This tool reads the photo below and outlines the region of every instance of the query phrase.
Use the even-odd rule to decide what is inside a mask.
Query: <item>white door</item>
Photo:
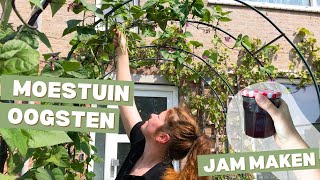
[[[94,179],[97,180],[114,180],[118,171],[125,159],[129,151],[130,146],[128,137],[125,133],[122,123],[120,121],[119,130],[119,134],[104,134],[100,133],[92,134],[93,136],[95,146],[97,147],[99,156],[105,161],[101,163],[94,163],[93,170],[96,175]],[[135,85],[135,101],[140,114],[143,120],[148,120],[151,113],[159,113],[167,109],[178,105],[178,91],[177,87],[172,86],[158,85]],[[179,164],[178,162],[174,162],[175,169],[178,169]]]

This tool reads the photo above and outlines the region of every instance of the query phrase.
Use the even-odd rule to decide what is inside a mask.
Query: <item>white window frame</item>
[[[167,93],[172,93],[172,98],[168,98],[167,105],[168,108],[178,106],[178,87],[170,85],[170,84],[165,78],[160,75],[148,75],[136,74],[132,74],[132,80],[137,83],[144,83],[142,84],[135,84],[134,88],[135,92],[137,90],[141,92],[133,94],[136,96],[146,96],[141,91],[145,91],[148,92],[150,97],[156,96],[159,97],[167,97]],[[105,141],[109,141],[113,139],[117,135],[118,141],[114,144],[130,142],[126,134],[107,134]],[[111,162],[104,162],[104,179],[109,180],[108,176],[111,176],[107,168],[111,166]],[[174,170],[178,171],[180,168],[180,161],[173,161]],[[95,133],[90,131],[90,136],[92,140],[90,143],[91,145],[95,145]],[[93,172],[94,168],[94,163],[92,160],[89,164],[88,169],[89,172]],[[105,152],[105,156],[110,154],[117,155],[117,147],[115,152],[114,150]],[[111,73],[108,77],[112,79],[116,79],[116,73]],[[112,105],[108,105],[107,108],[119,108],[116,106]],[[98,107],[94,103],[91,107]],[[93,150],[91,150],[91,154],[95,154]],[[109,150],[109,146],[104,148]],[[117,168],[113,169],[116,173]],[[158,91],[156,92],[150,92],[152,91]],[[171,99],[174,101],[169,101]],[[107,144],[104,142],[106,146]]]
[[[289,5],[283,4],[266,3],[262,2],[258,2],[244,1],[248,4],[254,7],[260,8],[277,9],[293,11],[312,12],[316,13],[320,13],[320,4],[318,7],[317,4],[317,0],[309,0],[310,2],[310,6]],[[228,5],[243,6],[245,6],[233,0],[208,0],[208,3],[215,4]]]

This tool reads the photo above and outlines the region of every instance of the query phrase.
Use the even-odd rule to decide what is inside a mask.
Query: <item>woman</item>
[[[131,149],[117,176],[116,180],[129,179],[144,179],[148,180],[169,179],[198,179],[197,172],[197,163],[196,156],[200,154],[209,154],[212,147],[210,139],[201,133],[193,117],[185,110],[182,107],[174,108],[164,111],[158,115],[151,114],[150,119],[144,123],[142,121],[135,104],[132,106],[119,106],[122,121],[126,132],[130,140],[131,145]],[[129,66],[129,60],[126,45],[126,40],[121,36],[120,32],[116,32],[114,43],[117,47],[116,52],[118,57],[117,66],[117,80],[131,81],[131,76]],[[171,163],[172,160],[180,160],[187,156],[187,163],[178,175],[173,169]],[[119,40],[122,47],[118,48]],[[208,177],[202,177],[199,179],[208,179]]]
[[[205,135],[201,133],[195,121],[191,115],[181,107],[171,109],[161,112],[159,115],[151,114],[150,119],[144,123],[142,121],[135,104],[132,106],[119,106],[121,116],[125,130],[131,142],[131,149],[123,165],[120,170],[116,179],[121,180],[139,179],[154,180],[162,179],[165,180],[185,180],[210,179],[210,177],[198,177],[197,171],[198,171],[196,155],[209,154],[212,146],[211,140]],[[275,139],[276,143],[283,149],[288,149],[309,148],[294,127],[291,118],[288,108],[285,102],[282,100],[280,108],[276,108],[268,99],[261,95],[255,96],[258,104],[270,114],[274,121],[276,130]],[[118,57],[117,66],[117,80],[131,81],[131,76],[129,66],[129,59],[126,46],[126,40],[122,36],[120,32],[116,32],[114,43],[116,47],[116,52]],[[295,171],[297,177],[308,177],[307,180],[320,178],[320,170]],[[187,162],[181,171],[177,173],[172,169],[171,160],[180,160],[187,156]],[[121,48],[118,46],[120,44]]]

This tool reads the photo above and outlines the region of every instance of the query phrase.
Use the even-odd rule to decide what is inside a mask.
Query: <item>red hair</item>
[[[197,155],[210,154],[212,146],[212,142],[209,137],[201,133],[197,124],[194,117],[186,110],[182,107],[177,107],[169,110],[166,116],[165,125],[158,130],[168,133],[170,136],[170,140],[168,146],[168,155],[171,160],[180,160],[187,156],[186,164],[179,173],[175,172],[172,168],[167,168],[162,179],[167,180],[202,180],[209,179],[209,177],[198,177]]]

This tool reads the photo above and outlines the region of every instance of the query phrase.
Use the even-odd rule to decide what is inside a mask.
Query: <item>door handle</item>
[[[116,159],[112,158],[111,161],[111,167],[110,172],[111,170],[110,175],[114,178],[115,178],[117,174],[117,168],[120,164],[119,159]]]

